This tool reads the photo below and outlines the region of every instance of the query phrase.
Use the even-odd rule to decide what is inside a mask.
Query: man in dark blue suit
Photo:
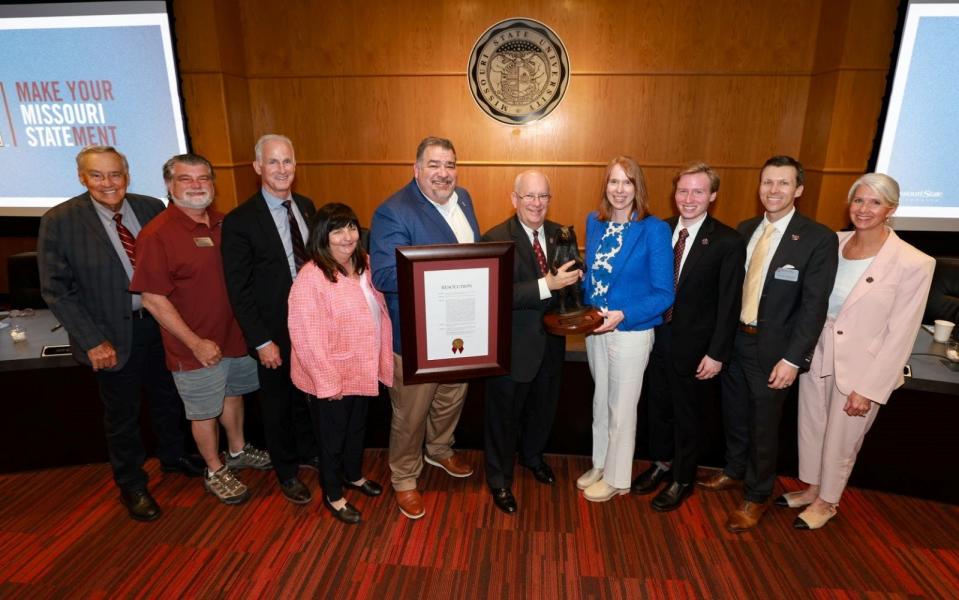
[[[378,207],[373,216],[370,238],[372,275],[375,286],[385,295],[393,326],[394,382],[390,392],[393,414],[391,426],[389,457],[393,485],[400,511],[410,519],[419,519],[425,514],[422,498],[416,488],[424,459],[423,446],[426,442],[425,461],[444,470],[453,477],[468,477],[474,471],[457,457],[452,449],[454,431],[460,416],[467,389],[467,383],[405,385],[403,381],[399,302],[395,253],[396,247],[478,242],[480,234],[472,202],[467,191],[456,186],[456,152],[448,139],[428,137],[418,145],[413,180]]]
[[[38,242],[38,257],[43,298],[68,333],[74,359],[95,371],[104,412],[104,427],[114,479],[121,492],[121,500],[133,520],[148,521],[158,518],[162,512],[147,489],[148,477],[142,467],[145,457],[139,423],[142,391],[146,390],[157,441],[157,452],[163,470],[197,477],[203,474],[202,461],[186,455],[182,404],[166,365],[158,324],[142,306],[140,295],[128,292],[135,265],[132,248],[141,229],[165,209],[163,204],[155,198],[128,193],[129,171],[126,157],[111,146],[87,146],[77,156],[78,176],[88,191],[47,211],[41,220]]]
[[[767,508],[775,481],[778,452],[778,434],[783,405],[800,370],[807,369],[826,318],[829,296],[834,282],[838,260],[838,239],[831,230],[796,211],[795,202],[803,192],[804,172],[801,164],[790,156],[775,156],[766,161],[760,174],[759,197],[765,209],[764,215],[742,222],[737,228],[747,242],[747,250],[739,328],[735,338],[732,358],[722,377],[723,416],[726,438],[726,465],[723,471],[699,483],[707,489],[718,490],[744,483],[745,497],[741,505],[729,515],[726,525],[732,532],[741,532],[756,526]]]
[[[486,382],[484,432],[487,480],[495,506],[508,514],[516,513],[517,506],[512,490],[514,456],[518,449],[520,463],[531,471],[537,481],[549,485],[555,483],[555,476],[543,456],[555,415],[559,394],[565,349],[565,338],[547,333],[543,325],[543,314],[554,305],[552,292],[577,281],[583,273],[569,261],[553,274],[550,270],[556,251],[554,240],[560,225],[545,219],[551,196],[549,179],[542,173],[531,169],[517,175],[511,197],[516,214],[486,233],[482,241],[515,243],[512,301],[511,371],[508,375],[489,378]]]
[[[705,163],[692,163],[674,177],[674,199],[679,215],[667,220],[673,234],[676,297],[673,306],[665,314],[664,323],[656,327],[654,343],[647,371],[650,453],[654,464],[633,481],[632,492],[638,494],[653,493],[664,478],[672,480],[652,501],[653,509],[668,512],[679,507],[692,490],[702,437],[704,400],[712,395],[715,378],[730,358],[740,310],[745,245],[739,233],[710,216],[707,211],[716,198],[720,182],[719,176]]]

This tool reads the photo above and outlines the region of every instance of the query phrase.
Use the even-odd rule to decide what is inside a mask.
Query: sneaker
[[[616,488],[610,485],[603,480],[599,480],[584,490],[584,496],[586,500],[593,502],[604,502],[609,500],[618,495],[629,494],[630,488]]]
[[[237,470],[247,468],[251,468],[259,470],[268,470],[272,468],[272,464],[268,452],[258,449],[247,443],[243,448],[238,456],[234,456],[228,451],[226,455],[225,465]]]
[[[237,479],[228,466],[224,466],[212,474],[207,471],[204,481],[205,488],[222,502],[226,504],[239,504],[245,501],[249,496],[249,491],[247,487]]]
[[[576,483],[577,489],[584,490],[603,478],[604,469],[598,468],[592,468],[577,479]]]

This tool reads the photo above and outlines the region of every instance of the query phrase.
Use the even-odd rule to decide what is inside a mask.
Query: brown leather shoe
[[[717,473],[700,480],[696,481],[696,485],[702,488],[712,491],[719,491],[729,489],[736,488],[742,485],[742,480],[733,478],[729,476],[724,472],[721,471]]]
[[[443,469],[446,473],[453,477],[462,478],[468,477],[473,474],[473,469],[459,459],[455,453],[449,457],[441,460],[434,460],[427,456],[423,456],[426,463]]]
[[[401,513],[410,519],[415,520],[421,518],[425,515],[425,509],[422,497],[416,489],[411,490],[395,492],[396,500]]]
[[[736,533],[748,530],[756,526],[769,505],[768,502],[759,503],[746,500],[736,510],[732,511],[728,517],[726,524],[727,529]]]

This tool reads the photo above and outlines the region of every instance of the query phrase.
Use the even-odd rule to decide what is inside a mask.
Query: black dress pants
[[[778,456],[778,435],[783,406],[791,388],[775,390],[768,387],[769,371],[761,367],[757,336],[740,331],[736,335],[733,356],[722,380],[722,407],[726,438],[726,474],[732,477],[745,480],[745,499],[755,502],[765,502],[772,493],[775,481]]]
[[[301,459],[309,459],[319,454],[319,449],[305,394],[295,387],[290,378],[290,356],[288,351],[282,354],[282,365],[275,369],[267,369],[257,360],[260,389],[261,412],[267,449],[269,451],[275,474],[281,483],[297,476]]]
[[[342,498],[343,481],[356,481],[362,478],[362,463],[369,396],[345,396],[339,400],[320,399],[309,395],[309,408],[319,440],[321,464],[320,478],[324,493],[330,501],[336,501]]]
[[[104,409],[104,423],[109,459],[117,487],[129,491],[146,488],[148,477],[142,467],[145,460],[145,451],[140,433],[141,394],[144,388],[147,394],[152,423],[157,440],[157,456],[162,463],[172,464],[185,454],[184,409],[170,373],[165,366],[165,357],[158,324],[146,311],[141,311],[133,320],[133,335],[130,356],[122,368],[115,371],[96,371],[96,376]]]
[[[689,374],[682,374],[676,369],[672,354],[672,333],[670,325],[664,324],[655,329],[655,339],[647,370],[648,426],[651,458],[655,461],[672,462],[672,476],[674,481],[680,483],[693,483],[695,476],[702,444],[704,403],[710,396],[711,387],[715,384],[712,380],[701,381]]]
[[[491,489],[510,488],[513,482],[514,456],[518,452],[520,465],[535,469],[543,462],[542,455],[548,441],[556,411],[561,380],[561,375],[548,349],[542,364],[533,381],[520,383],[508,376],[491,377],[485,382],[484,423],[484,434],[487,483]]]

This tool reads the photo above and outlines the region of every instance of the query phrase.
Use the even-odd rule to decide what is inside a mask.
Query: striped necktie
[[[131,266],[135,268],[135,239],[131,232],[122,223],[122,214],[116,212],[113,217],[121,244],[129,259]]]

